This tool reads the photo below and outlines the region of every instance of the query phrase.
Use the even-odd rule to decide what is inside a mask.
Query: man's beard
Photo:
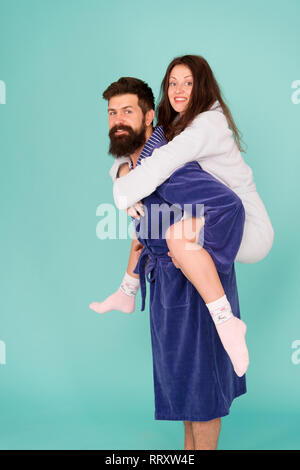
[[[140,129],[136,131],[131,128],[132,127],[121,125],[117,125],[110,129],[109,133],[110,141],[109,153],[116,157],[120,157],[125,155],[129,155],[133,154],[136,150],[144,145],[146,141],[146,130],[145,121],[144,118]],[[121,130],[128,131],[128,134],[115,135],[115,130]]]

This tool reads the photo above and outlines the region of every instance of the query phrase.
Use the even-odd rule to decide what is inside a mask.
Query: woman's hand
[[[118,177],[120,177],[124,176],[128,174],[130,170],[129,168],[129,164],[127,163],[123,163],[119,168],[118,173]]]
[[[144,216],[143,205],[141,201],[138,202],[132,206],[131,206],[126,210],[127,214],[135,218],[140,219],[140,215]]]

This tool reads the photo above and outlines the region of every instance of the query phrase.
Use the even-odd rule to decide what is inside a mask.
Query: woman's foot
[[[135,295],[130,296],[122,292],[123,291],[119,288],[117,291],[108,297],[102,302],[94,302],[89,305],[89,308],[100,314],[105,313],[109,311],[116,310],[126,313],[130,313],[134,312],[135,306]]]
[[[247,329],[246,325],[243,321],[233,315],[231,318],[224,322],[215,326],[219,335],[221,341],[232,362],[236,374],[240,377],[244,375],[248,367],[249,363],[249,356],[247,347],[245,339],[246,329]]]

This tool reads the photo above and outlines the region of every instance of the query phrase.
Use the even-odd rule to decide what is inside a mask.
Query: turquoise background
[[[0,366],[0,449],[183,449],[183,422],[154,420],[152,365],[148,311],[140,312],[140,293],[136,312],[129,316],[116,311],[101,316],[87,308],[90,302],[103,299],[117,288],[126,269],[130,240],[100,240],[96,235],[96,210],[100,203],[113,203],[111,182],[108,172],[114,159],[107,155],[108,143],[107,103],[101,98],[103,90],[122,75],[136,76],[148,82],[157,96],[166,67],[173,57],[187,53],[203,55],[210,63],[248,148],[245,158],[253,170],[258,191],[266,205],[274,226],[275,238],[273,249],[266,259],[254,265],[236,265],[242,316],[248,326],[247,337],[251,361],[247,376],[248,393],[233,402],[230,415],[223,419],[219,449],[300,449],[300,364],[292,362],[292,343],[300,338],[299,297],[299,192],[300,148],[299,129],[300,105],[292,102],[292,82],[300,79],[300,1],[238,1],[116,0],[112,2],[97,0],[0,0],[0,79],[6,83],[6,104],[0,106],[1,220],[0,338],[6,345],[6,363]]]

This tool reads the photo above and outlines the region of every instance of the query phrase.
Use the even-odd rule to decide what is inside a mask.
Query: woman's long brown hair
[[[234,122],[233,118],[228,107],[225,103],[221,93],[220,88],[208,63],[203,57],[195,55],[184,55],[173,59],[169,65],[161,85],[160,100],[157,110],[157,125],[162,125],[168,142],[185,129],[198,114],[209,110],[216,100],[218,100],[227,119],[228,124],[232,131],[237,145],[240,151],[245,152],[241,145],[241,134]],[[171,106],[168,96],[169,80],[170,74],[174,66],[183,64],[191,70],[193,77],[193,84],[190,102],[188,107],[183,116],[174,122],[174,119],[178,114]]]

